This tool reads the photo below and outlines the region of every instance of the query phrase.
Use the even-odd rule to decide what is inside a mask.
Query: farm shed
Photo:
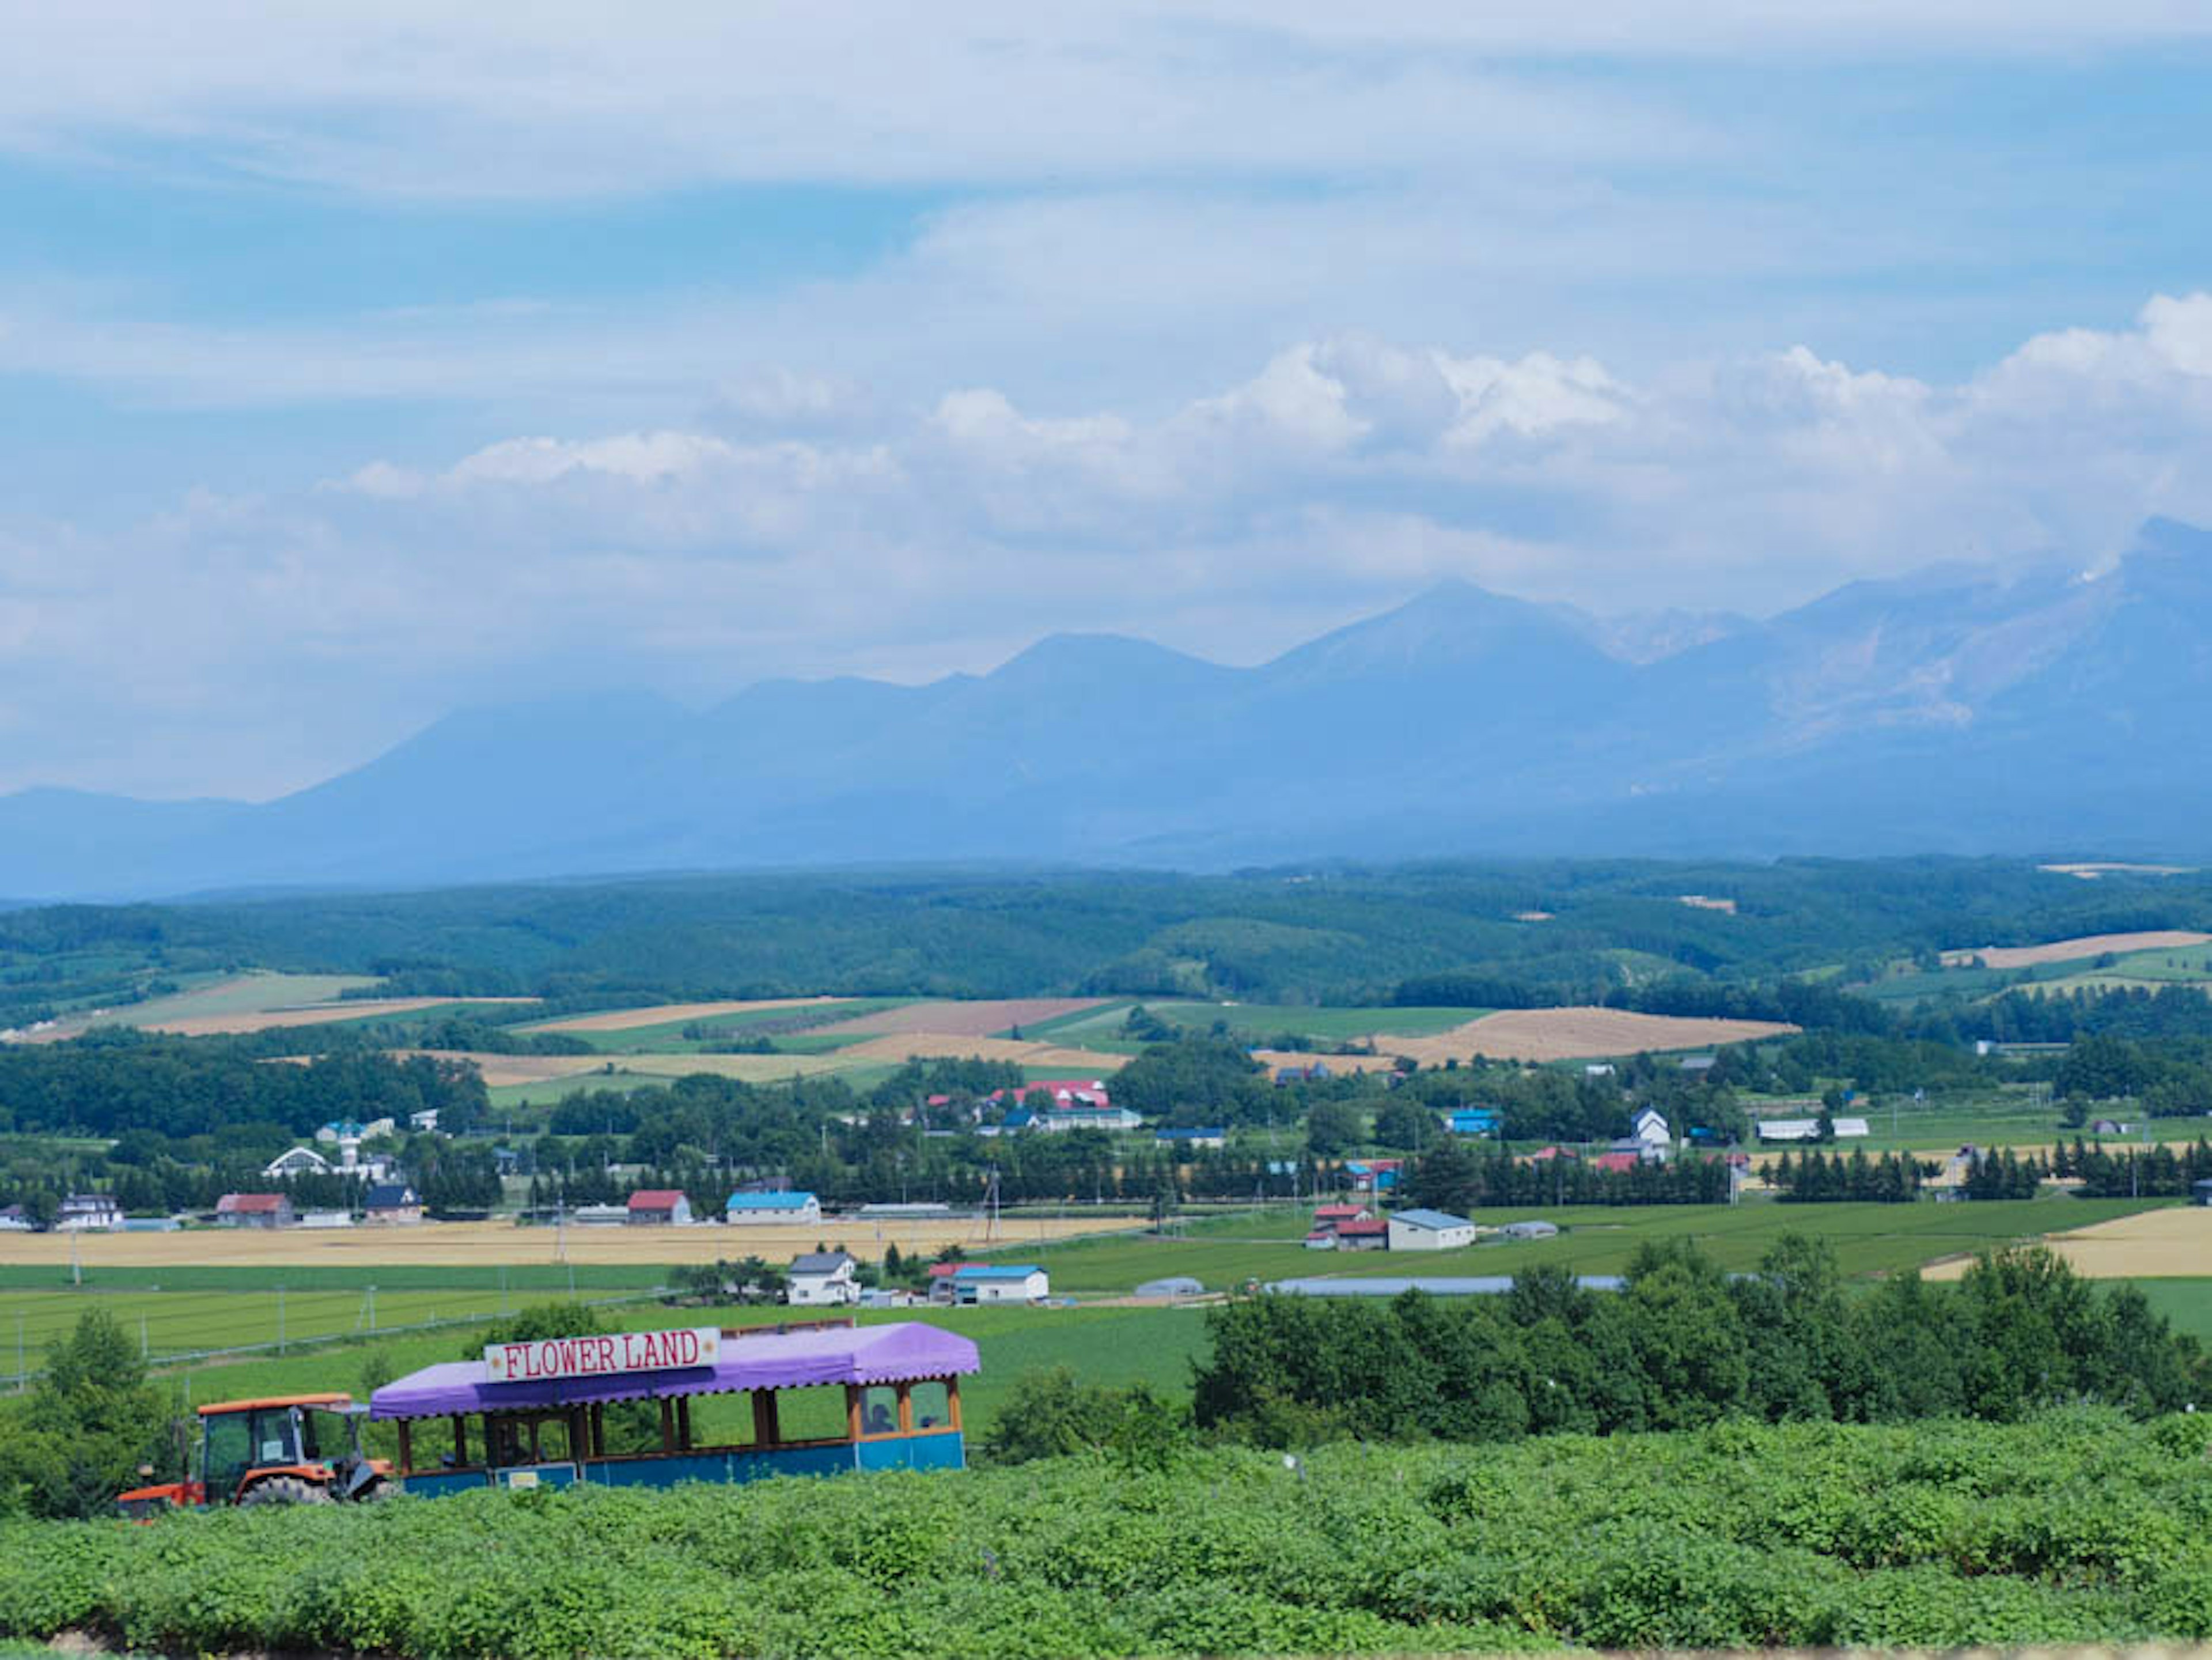
[[[1050,1294],[1047,1271],[1035,1265],[969,1265],[959,1268],[952,1276],[955,1300],[961,1304],[1021,1303],[1040,1301]]]
[[[1556,1224],[1538,1218],[1506,1224],[1499,1231],[1505,1237],[1519,1240],[1555,1237],[1560,1231]]]
[[[418,1195],[410,1185],[401,1183],[379,1184],[371,1188],[362,1201],[365,1220],[380,1225],[411,1225],[422,1222],[424,1212]]]
[[[1218,1149],[1226,1146],[1226,1131],[1224,1128],[1166,1128],[1155,1133],[1155,1141],[1164,1148],[1199,1148]]]
[[[1500,1119],[1498,1111],[1489,1109],[1463,1109],[1452,1110],[1443,1115],[1444,1126],[1452,1134],[1461,1135],[1486,1136],[1495,1134],[1499,1128]]]
[[[1394,1213],[1387,1220],[1389,1248],[1393,1250],[1439,1250],[1458,1249],[1474,1243],[1475,1225],[1467,1219],[1433,1210],[1418,1208]]]
[[[846,1305],[858,1303],[860,1296],[855,1259],[844,1251],[805,1253],[793,1260],[787,1272],[787,1302],[793,1305]]]
[[[821,1221],[822,1211],[818,1197],[810,1191],[784,1192],[733,1193],[726,1203],[724,1220],[732,1225],[776,1222],[811,1223]]]
[[[628,1223],[642,1225],[685,1225],[693,1219],[687,1196],[679,1190],[640,1189],[630,1195],[626,1208]]]
[[[291,1226],[296,1219],[290,1199],[283,1194],[231,1194],[222,1196],[216,1208],[217,1222],[227,1226],[276,1229]]]
[[[1385,1250],[1389,1248],[1390,1236],[1389,1223],[1382,1219],[1366,1219],[1338,1224],[1332,1231],[1335,1240],[1335,1249],[1346,1250]]]
[[[2191,1201],[2195,1206],[2212,1207],[2212,1179],[2197,1181],[2191,1184]]]

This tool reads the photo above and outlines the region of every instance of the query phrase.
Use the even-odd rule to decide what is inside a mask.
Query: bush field
[[[155,1524],[0,1523],[0,1634],[34,1639],[78,1628],[139,1650],[369,1652],[426,1656],[989,1656],[1500,1651],[1581,1645],[1619,1648],[2089,1643],[2212,1637],[2212,1414],[2138,1423],[2075,1410],[2008,1426],[1942,1422],[1895,1429],[1723,1423],[1701,1432],[1596,1439],[1566,1436],[1504,1448],[1329,1446],[1297,1462],[1243,1450],[1185,1454],[1164,1470],[1093,1456],[984,1471],[636,1492],[488,1493],[370,1506],[173,1517]]]

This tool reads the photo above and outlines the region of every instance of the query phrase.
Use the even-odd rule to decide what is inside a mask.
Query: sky
[[[1325,5],[1295,0],[1038,5],[191,3],[0,4],[0,786],[266,799],[361,763],[455,707],[625,686],[706,704],[764,677],[980,672],[1053,631],[1130,632],[1222,661],[1251,662],[1449,578],[1595,611],[1775,612],[1847,581],[1946,562],[2107,567],[2152,514],[2212,524],[2211,9],[2194,0],[1798,0]]]

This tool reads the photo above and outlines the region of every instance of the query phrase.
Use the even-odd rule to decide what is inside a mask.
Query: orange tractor
[[[226,1505],[309,1504],[364,1500],[383,1497],[395,1489],[390,1462],[367,1458],[360,1444],[359,1421],[368,1409],[342,1393],[224,1402],[198,1408],[202,1430],[197,1478],[133,1489],[119,1495],[117,1503],[125,1517],[147,1517],[173,1508]]]

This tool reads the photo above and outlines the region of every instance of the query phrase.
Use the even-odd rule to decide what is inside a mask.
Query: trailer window
[[[947,1428],[951,1422],[949,1395],[945,1383],[938,1380],[927,1380],[910,1384],[909,1394],[914,1427],[917,1431]]]
[[[863,1437],[893,1435],[899,1430],[897,1390],[891,1386],[873,1386],[862,1390],[860,1424]]]

